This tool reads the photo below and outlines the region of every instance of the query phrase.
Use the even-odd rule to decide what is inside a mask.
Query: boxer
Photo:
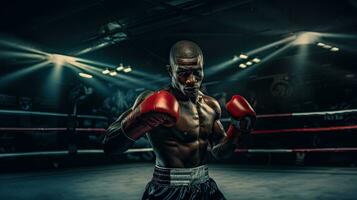
[[[220,121],[221,115],[221,108],[216,100],[200,91],[201,84],[204,77],[203,68],[203,53],[198,45],[190,41],[178,41],[170,50],[170,65],[168,70],[171,78],[171,86],[155,91],[146,91],[138,96],[133,106],[125,112],[108,128],[103,141],[104,151],[109,154],[117,154],[122,153],[132,146],[137,139],[147,134],[156,155],[156,163],[152,180],[147,185],[142,200],[157,199],[211,199],[225,199],[214,180],[210,178],[208,174],[207,162],[210,151],[216,159],[223,159],[229,157],[234,151],[242,134],[248,133],[252,130],[256,117],[254,110],[242,96],[234,95],[227,104],[226,108],[231,117],[231,122],[226,133]]]

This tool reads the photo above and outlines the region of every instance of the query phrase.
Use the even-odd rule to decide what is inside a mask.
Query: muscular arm
[[[233,139],[228,137],[227,136],[223,127],[219,119],[215,121],[213,128],[213,134],[212,141],[214,146],[212,148],[211,152],[214,157],[219,160],[227,158],[231,156],[237,146],[237,140],[238,138]]]
[[[213,129],[213,133],[216,135],[221,135],[221,139],[219,143],[212,148],[213,155],[217,158],[223,158],[227,157],[232,154],[241,137],[243,133],[245,134],[250,133],[254,125],[256,117],[256,113],[245,98],[239,95],[234,95],[231,99],[226,105],[227,110],[231,117],[231,124],[230,124],[226,135],[220,123],[218,118],[215,123]]]
[[[179,105],[175,97],[170,92],[163,90],[161,90],[154,93],[150,92],[146,92],[140,95],[132,108],[123,114],[124,115],[111,125],[108,129],[105,137],[103,141],[104,152],[112,154],[121,153],[128,149],[136,140],[149,131],[160,125],[167,126],[174,126],[179,116]]]
[[[239,95],[234,95],[231,99],[226,106],[228,112],[231,116],[231,124],[230,124],[226,134],[220,121],[219,120],[221,116],[221,109],[216,100],[212,101],[213,108],[216,110],[217,116],[215,123],[214,123],[212,132],[213,140],[215,143],[212,148],[212,152],[213,156],[219,159],[225,158],[230,156],[234,151],[237,146],[242,134],[246,134],[250,133],[254,125],[256,117],[255,111],[253,109],[245,98]]]
[[[233,153],[236,147],[236,142],[237,142],[236,138],[234,139],[227,137],[226,133],[222,124],[220,120],[221,116],[221,110],[220,106],[216,100],[212,98],[211,98],[209,102],[208,102],[211,106],[216,112],[216,117],[213,126],[212,130],[211,141],[212,147],[211,152],[214,157],[219,160],[224,159],[230,157]]]
[[[133,106],[129,109],[120,115],[117,120],[110,125],[107,130],[105,134],[104,138],[102,142],[104,151],[109,154],[119,154],[125,151],[133,145],[135,141],[131,138],[127,136],[123,129],[123,120],[128,117],[128,116],[145,98],[153,93],[153,92],[149,91],[145,91],[138,96]]]

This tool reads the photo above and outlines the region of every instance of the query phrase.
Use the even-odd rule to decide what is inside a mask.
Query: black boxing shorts
[[[146,189],[143,195],[142,200],[224,200],[225,198],[218,188],[218,187],[214,180],[209,177],[208,172],[208,167],[205,165],[193,168],[166,168],[155,166],[153,177],[151,181],[147,184]]]

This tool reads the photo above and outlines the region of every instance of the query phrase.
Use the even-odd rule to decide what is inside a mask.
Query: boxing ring
[[[85,167],[70,169],[66,169],[46,170],[41,172],[35,171],[23,173],[0,174],[0,199],[39,199],[62,200],[107,200],[116,199],[135,200],[140,199],[145,187],[146,183],[151,179],[153,171],[153,164],[149,163],[132,163],[116,165],[106,166]],[[357,173],[355,169],[347,168],[332,168],[310,167],[298,168],[289,166],[279,167],[223,165],[219,164],[209,164],[210,175],[217,183],[219,188],[228,200],[243,199],[255,200],[274,199],[355,199],[356,194]]]
[[[92,128],[70,127],[41,128],[5,127],[0,127],[0,134],[15,134],[20,132],[22,133],[29,134],[36,132],[46,133],[50,134],[54,132],[58,133],[65,134],[69,131],[75,132],[75,134],[105,134],[105,128]],[[357,129],[357,125],[346,125],[342,126],[312,127],[265,130],[254,130],[250,135],[275,134],[281,133],[288,134],[295,133],[303,134],[307,134],[335,132],[344,133],[341,131],[351,131]],[[337,148],[303,148],[281,149],[236,149],[235,153],[297,153],[320,152],[357,152],[357,147],[339,147]],[[78,115],[58,113],[42,112],[36,112],[12,110],[0,110],[0,115],[9,115],[32,116],[43,116],[71,118],[81,119],[108,120],[105,116],[84,115]],[[258,120],[281,118],[287,118],[313,116],[321,116],[352,113],[356,113],[357,109],[347,109],[349,110],[344,110],[312,112],[292,113],[265,114],[261,115],[257,115]],[[44,151],[40,152],[18,152],[0,153],[0,158],[16,156],[30,156],[51,154],[55,155],[58,154],[63,155],[69,152],[65,151]],[[74,153],[82,153],[86,154],[93,153],[103,153],[103,151],[99,149],[79,149]],[[130,149],[125,153],[148,152],[153,151],[152,148],[138,148],[134,149]],[[223,118],[221,122],[229,122],[229,118]]]
[[[18,133],[25,134],[31,134],[34,132],[40,132],[45,134],[58,133],[67,135],[70,131],[72,135],[91,134],[97,134],[101,135],[105,133],[105,128],[87,128],[75,127],[52,127],[37,128],[32,127],[28,128],[20,127],[0,127],[0,134],[14,134]],[[293,128],[281,129],[261,130],[263,129],[255,130],[250,134],[252,135],[285,134],[302,134],[327,133],[331,132],[336,133],[343,134],[343,131],[353,131],[357,129],[357,124],[355,125],[347,125],[323,127],[313,127]],[[283,148],[276,149],[240,148],[235,150],[236,153],[312,153],[310,152],[332,153],[357,152],[357,147],[338,147],[336,148],[328,147],[326,148],[293,148],[289,149]],[[58,113],[22,111],[16,110],[0,110],[0,115],[38,116],[44,116],[77,119],[108,120],[107,117],[91,115],[78,115]],[[290,113],[267,114],[257,115],[258,120],[282,118],[287,118],[313,116],[329,116],[339,114],[349,114],[357,113],[357,109],[349,109],[347,110],[326,111],[314,112]],[[0,153],[0,158],[22,156],[51,155],[64,155],[70,153],[86,154],[95,153],[103,153],[102,149],[76,149],[74,153],[66,150],[58,151],[47,151],[25,152],[12,152]],[[153,148],[140,148],[130,149],[124,153],[128,153],[152,152]],[[229,122],[230,118],[222,118],[221,122]]]
[[[0,199],[65,199],[77,200],[86,199],[124,199],[129,200],[140,199],[146,184],[152,178],[153,166],[152,162],[117,163],[113,165],[82,166],[75,168],[54,168],[43,171],[31,171],[0,174]],[[357,195],[356,189],[357,181],[356,167],[305,167],[291,165],[287,166],[273,165],[244,165],[211,163],[209,175],[215,180],[227,199],[355,199]],[[312,153],[357,154],[357,147],[353,146],[297,148],[251,148],[237,148],[235,152],[237,157],[244,155],[295,155],[297,159],[302,159],[307,155]],[[76,136],[92,134],[99,138],[105,133],[105,128],[95,128],[71,126],[67,127],[0,127],[0,136],[21,134],[26,135],[36,134],[47,135],[54,134]],[[250,136],[273,136],[284,137],[293,134],[297,135],[326,134],[333,133],[341,135],[347,132],[354,134],[357,126],[353,124],[333,126],[271,129],[257,129],[252,132]],[[39,157],[93,155],[105,155],[100,148],[84,149],[78,148],[70,149],[24,152],[0,152],[0,161],[6,162],[10,159]],[[325,116],[350,114],[354,114],[357,110],[339,110],[337,111],[259,115],[257,120],[289,118],[312,116]],[[23,111],[7,111],[1,110],[0,114],[5,115],[47,116],[74,119],[107,120],[106,117],[100,116],[80,115],[76,116],[59,113],[29,112]],[[152,153],[153,149],[150,147],[130,148],[124,155],[146,153]],[[230,122],[225,117],[222,122]]]

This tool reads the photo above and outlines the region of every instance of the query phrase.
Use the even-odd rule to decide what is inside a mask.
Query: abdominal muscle
[[[207,149],[208,141],[203,139],[199,138],[193,141],[186,141],[184,142],[175,140],[174,138],[168,139],[170,138],[165,138],[149,137],[150,141],[152,144],[156,157],[156,165],[161,167],[172,168],[190,168],[195,167],[206,164],[207,158]]]

